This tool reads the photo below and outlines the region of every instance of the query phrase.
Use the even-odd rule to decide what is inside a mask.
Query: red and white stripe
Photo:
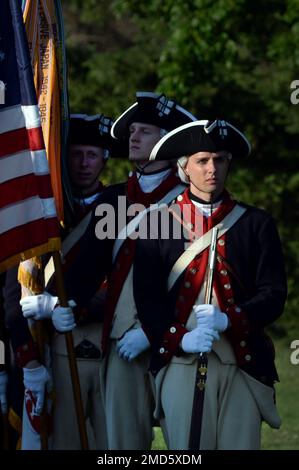
[[[48,164],[40,122],[38,107],[34,105],[27,106],[17,105],[0,111],[0,182],[1,186],[0,209],[0,264],[6,259],[47,243],[49,239],[59,237],[59,228],[51,184]]]

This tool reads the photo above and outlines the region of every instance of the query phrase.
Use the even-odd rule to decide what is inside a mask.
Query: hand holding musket
[[[201,431],[203,412],[204,394],[207,372],[208,361],[206,353],[202,352],[198,354],[198,360],[194,393],[192,413],[190,430],[189,441],[189,449],[194,451],[199,450]],[[218,231],[218,227],[213,227],[212,232],[210,250],[209,254],[207,283],[205,295],[205,304],[211,304],[213,287],[213,281],[217,251],[216,247]]]

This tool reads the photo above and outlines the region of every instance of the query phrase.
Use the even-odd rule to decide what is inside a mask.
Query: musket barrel
[[[216,248],[218,232],[218,227],[215,227],[212,229],[211,242],[209,255],[208,266],[207,285],[205,295],[205,303],[207,304],[211,304],[212,298],[213,279],[217,252]]]

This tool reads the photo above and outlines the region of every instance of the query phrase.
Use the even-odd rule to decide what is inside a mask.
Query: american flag
[[[28,44],[19,0],[1,0],[0,31],[0,272],[5,270],[23,260],[34,256],[38,256],[46,252],[60,249],[59,226],[51,185],[48,165],[41,126],[34,85]]]

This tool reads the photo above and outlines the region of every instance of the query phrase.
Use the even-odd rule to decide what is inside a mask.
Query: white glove
[[[7,398],[6,393],[7,389],[8,377],[6,372],[5,371],[1,371],[0,374],[0,400],[1,410],[3,414],[6,414],[8,411],[7,402]]]
[[[201,305],[197,305],[193,307],[195,312],[198,326],[203,326],[207,328],[215,330],[219,332],[222,332],[226,330],[228,326],[228,316],[213,305],[207,304],[203,304]]]
[[[134,359],[141,353],[150,347],[150,344],[142,328],[132,329],[126,332],[122,338],[117,342],[116,349],[119,356],[124,359],[130,362]]]
[[[53,324],[56,330],[60,332],[67,332],[73,330],[76,326],[74,315],[71,307],[75,307],[76,305],[75,301],[71,300],[68,303],[69,307],[56,307],[53,312],[52,319]]]
[[[22,308],[24,318],[28,318],[32,317],[36,320],[40,320],[44,319],[51,318],[55,306],[59,297],[53,296],[46,292],[42,294],[30,296],[27,296],[20,300],[20,304]]]
[[[31,391],[33,396],[36,400],[34,409],[33,414],[40,415],[42,411],[44,402],[45,392],[45,388],[47,383],[50,379],[47,369],[42,365],[35,368],[30,369],[26,368],[23,368],[23,372],[24,376],[23,380],[25,388],[26,389]]]
[[[187,353],[191,353],[210,352],[212,348],[213,341],[219,339],[218,333],[214,330],[203,327],[198,327],[187,333],[182,337],[181,344],[182,349]]]

